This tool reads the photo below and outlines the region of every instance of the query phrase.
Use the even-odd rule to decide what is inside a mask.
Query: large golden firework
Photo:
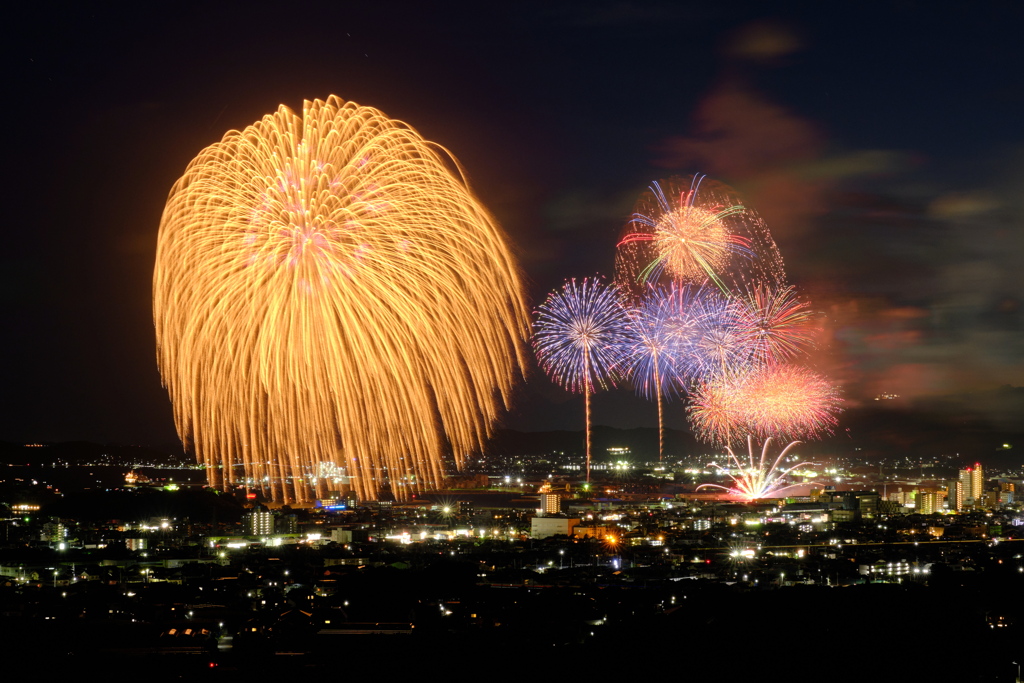
[[[530,327],[519,275],[500,228],[469,190],[451,154],[379,111],[334,98],[304,102],[301,114],[284,107],[201,151],[172,189],[161,222],[154,279],[154,312],[160,369],[172,401],[179,435],[206,467],[211,486],[250,485],[283,502],[302,502],[351,485],[361,498],[375,498],[386,480],[398,498],[441,483],[448,454],[459,466],[466,454],[480,449],[524,364],[524,340]]]

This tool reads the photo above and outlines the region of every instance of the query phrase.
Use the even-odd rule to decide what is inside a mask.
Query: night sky
[[[166,445],[176,443],[171,408],[157,372],[151,306],[156,233],[167,192],[193,157],[231,128],[242,128],[283,103],[292,107],[331,94],[378,108],[447,148],[463,163],[473,189],[507,230],[528,281],[531,308],[565,278],[612,274],[615,242],[637,196],[655,179],[700,171],[737,188],[770,225],[792,280],[822,313],[827,326],[813,365],[839,383],[851,408],[884,391],[911,398],[1024,386],[1024,125],[1024,68],[1019,37],[1024,11],[1020,3],[677,3],[596,1],[553,3],[215,3],[191,10],[188,3],[134,3],[101,8],[25,2],[5,16],[4,55],[8,136],[3,267],[4,372],[1,441],[72,440]],[[582,399],[571,398],[533,369],[505,426],[522,430],[582,429]],[[656,426],[654,407],[623,391],[595,399],[595,423],[623,427]],[[682,407],[670,407],[669,427],[684,428]]]

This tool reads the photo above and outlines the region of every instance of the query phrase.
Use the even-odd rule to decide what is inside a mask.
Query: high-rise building
[[[962,510],[964,506],[964,495],[965,487],[962,478],[948,481],[947,502],[947,507],[949,510],[958,511]]]
[[[973,496],[971,496],[971,469],[970,467],[965,470],[959,471],[959,476],[957,480],[961,486],[961,501],[963,502],[961,506],[972,503]],[[962,509],[958,507],[957,510]]]
[[[561,497],[559,494],[551,493],[542,493],[539,495],[540,503],[539,509],[542,514],[558,514],[561,510],[560,505],[561,501]]]
[[[256,536],[264,536],[274,534],[274,514],[261,504],[242,517],[247,535]]]
[[[925,492],[919,491],[917,495],[916,507],[919,514],[934,514],[937,510],[937,495],[933,492]]]
[[[956,508],[958,510],[965,506],[975,507],[981,504],[984,490],[984,480],[983,469],[980,463],[975,463],[974,467],[970,467],[960,470],[958,480],[962,489],[961,505]]]
[[[984,480],[983,469],[980,463],[975,463],[974,468],[968,468],[971,473],[971,496],[977,501],[981,501],[984,491]]]

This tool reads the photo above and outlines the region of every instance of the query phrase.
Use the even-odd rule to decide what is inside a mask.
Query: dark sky
[[[7,246],[3,251],[4,401],[0,439],[21,441],[81,439],[161,445],[175,442],[171,410],[156,369],[151,308],[151,281],[157,230],[166,194],[191,158],[230,128],[241,128],[278,107],[333,94],[381,109],[451,150],[464,166],[474,189],[507,229],[529,281],[532,306],[565,278],[612,273],[615,241],[636,197],[656,178],[702,171],[739,189],[769,223],[794,283],[827,315],[827,330],[813,364],[840,384],[851,407],[883,391],[918,397],[1024,384],[1024,234],[1024,131],[1024,70],[1019,37],[1024,11],[1018,2],[746,3],[602,2],[549,3],[213,3],[201,8],[182,3],[88,4],[25,3],[6,15],[3,46],[9,139],[5,168]],[[580,428],[581,406],[534,371],[507,426],[522,429]],[[652,407],[621,391],[595,400],[595,422],[621,427],[656,425]],[[668,424],[684,426],[677,403]]]

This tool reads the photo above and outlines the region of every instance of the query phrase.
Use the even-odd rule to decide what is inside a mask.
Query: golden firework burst
[[[348,484],[363,498],[374,498],[387,480],[398,497],[440,484],[448,454],[458,466],[466,454],[480,449],[522,368],[529,325],[519,274],[499,226],[469,190],[456,162],[446,150],[423,139],[415,130],[377,110],[334,98],[304,102],[301,114],[283,106],[242,131],[232,131],[197,155],[172,189],[161,221],[154,279],[154,310],[159,366],[172,401],[179,435],[207,468],[211,486],[248,484],[284,502],[301,502]]]

